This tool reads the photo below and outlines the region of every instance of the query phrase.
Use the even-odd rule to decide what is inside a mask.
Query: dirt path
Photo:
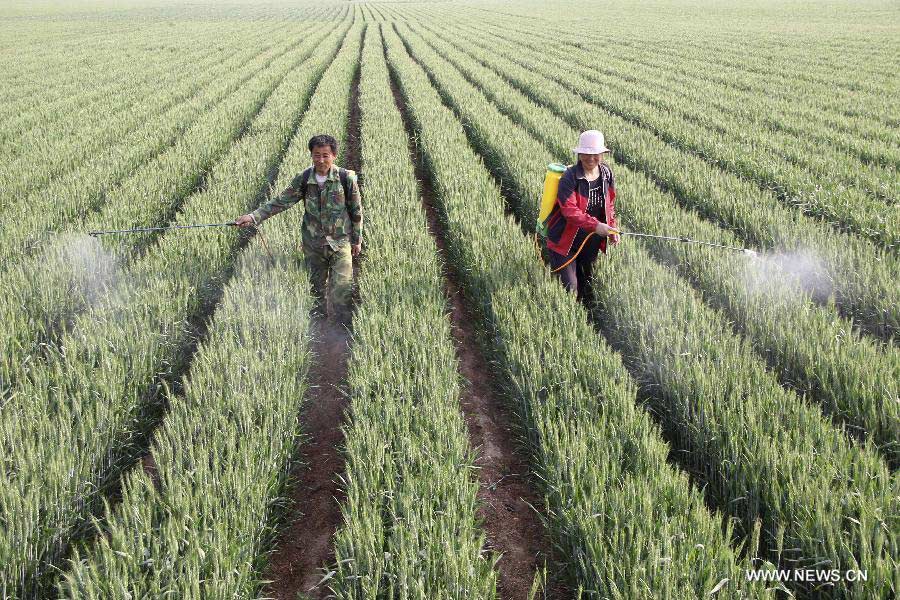
[[[434,238],[444,265],[445,291],[452,308],[451,323],[461,373],[465,380],[461,404],[471,443],[478,451],[480,515],[487,538],[487,547],[503,555],[498,564],[500,597],[513,600],[527,599],[537,570],[542,569],[546,560],[549,575],[553,571],[550,539],[533,507],[543,510],[543,501],[528,478],[529,468],[528,461],[517,449],[514,417],[492,387],[488,364],[478,346],[473,317],[466,307],[456,275],[447,257],[444,232],[439,220],[435,202],[435,193],[414,144],[410,142],[409,153],[415,167],[430,232]],[[403,117],[409,139],[413,139],[410,122],[401,93],[392,79],[392,91],[395,102]],[[540,598],[561,598],[565,596],[554,582],[550,581],[547,589],[538,593]]]
[[[478,349],[472,325],[472,317],[463,304],[461,291],[451,277],[446,278],[446,292],[452,306],[452,331],[456,344],[461,373],[466,380],[461,403],[471,443],[479,450],[476,464],[479,468],[479,498],[482,503],[480,513],[488,538],[488,547],[503,554],[498,564],[500,597],[510,599],[527,599],[536,570],[543,568],[545,559],[550,566],[550,539],[532,506],[541,508],[544,503],[528,480],[529,464],[517,451],[513,417],[493,391],[485,361]]]
[[[316,598],[323,598],[328,589],[319,588],[310,591],[324,576],[323,566],[333,559],[332,536],[341,522],[340,505],[342,494],[337,482],[337,475],[344,471],[345,463],[342,451],[343,433],[340,429],[348,400],[342,388],[346,378],[349,335],[342,326],[323,319],[315,319],[313,323],[312,364],[309,375],[311,385],[300,418],[307,439],[298,450],[304,462],[291,473],[295,483],[291,486],[289,498],[292,504],[289,514],[295,515],[280,533],[264,579],[273,580],[263,590],[265,596],[281,600],[296,600],[298,591]]]
[[[312,344],[313,361],[308,378],[311,383],[305,407],[300,416],[304,433],[310,437],[298,450],[305,464],[296,468],[291,476],[295,481],[289,496],[292,506],[289,514],[296,515],[280,533],[264,579],[273,580],[263,589],[264,595],[279,600],[296,600],[298,593],[304,594],[304,598],[324,598],[328,593],[327,584],[316,587],[326,574],[322,567],[334,561],[333,535],[341,523],[340,504],[345,497],[337,482],[338,475],[346,470],[343,449],[344,437],[341,427],[349,402],[345,388],[350,336],[345,328],[331,320],[317,318],[312,322],[314,337]],[[352,85],[348,128],[341,166],[360,172],[360,112],[358,99],[360,74],[358,69]],[[354,273],[358,276],[359,261],[354,259]]]

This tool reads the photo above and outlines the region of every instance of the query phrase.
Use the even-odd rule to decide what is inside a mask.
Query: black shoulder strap
[[[610,186],[614,186],[614,177],[610,166],[605,163],[601,163],[602,188],[602,192],[604,203],[608,194],[608,190]]]
[[[349,178],[349,175],[346,169],[339,167],[339,176],[344,192],[344,196],[345,202],[349,201],[351,194]]]
[[[313,169],[312,167],[309,167],[303,171],[301,180],[301,184],[302,194],[305,196],[309,180]]]

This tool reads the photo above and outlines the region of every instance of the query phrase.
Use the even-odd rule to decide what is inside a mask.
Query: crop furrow
[[[662,262],[677,267],[704,292],[709,303],[728,312],[762,357],[768,360],[784,385],[810,395],[838,424],[845,424],[856,439],[872,439],[895,467],[900,457],[897,440],[900,435],[900,383],[900,357],[892,344],[878,345],[854,332],[850,322],[837,317],[833,308],[816,306],[783,266],[801,258],[786,256],[754,259],[666,241],[649,247]],[[566,154],[569,140],[577,139],[579,133],[491,75],[489,70],[466,58],[433,36],[420,37],[406,31],[403,39],[414,56],[424,64],[440,94],[466,124],[470,140],[515,200],[513,208],[522,223],[535,223],[537,205],[532,191],[540,188],[539,171],[533,166]],[[663,236],[690,230],[698,238],[733,247],[740,243],[734,236],[680,208],[672,196],[661,192],[644,176],[617,165],[619,186],[628,191],[624,213],[637,230]],[[501,129],[506,132],[502,139],[493,134]],[[525,131],[544,144],[536,143]]]
[[[291,600],[304,593],[316,593],[311,597],[321,597],[325,586],[311,591],[323,578],[327,564],[333,560],[333,539],[341,518],[339,502],[344,496],[339,484],[345,467],[343,452],[347,403],[347,364],[351,339],[343,325],[331,320],[320,318],[313,320],[312,349],[309,380],[310,388],[300,417],[305,441],[296,451],[297,459],[290,473],[292,481],[284,501],[285,507],[275,531],[274,543],[262,576],[266,583],[261,591],[266,597]],[[347,43],[322,80],[288,151],[287,161],[291,168],[282,171],[274,191],[278,192],[289,185],[294,176],[311,163],[307,142],[314,134],[329,133],[337,139],[340,161],[335,161],[347,168],[358,168],[358,139],[354,141],[352,128],[353,86],[358,73],[363,33],[353,35],[352,43]],[[274,218],[279,222],[284,221],[293,233],[292,250],[297,253],[303,212],[299,206]],[[354,10],[355,19],[362,21],[358,12]]]
[[[822,303],[831,295],[842,314],[867,333],[886,340],[892,340],[900,327],[900,298],[895,284],[899,267],[895,259],[868,242],[838,233],[783,206],[770,194],[762,192],[756,187],[665,144],[654,135],[572,95],[556,93],[554,73],[548,78],[540,73],[547,69],[536,61],[527,61],[517,54],[515,62],[489,50],[490,44],[472,42],[465,45],[464,52],[473,53],[479,48],[479,59],[495,73],[537,104],[562,117],[571,126],[582,130],[602,125],[608,141],[616,150],[616,158],[637,171],[644,172],[663,189],[674,192],[680,204],[697,211],[709,220],[731,230],[747,243],[776,252],[808,254],[813,257],[807,270],[808,287]]]
[[[829,180],[834,168],[826,169],[824,176],[796,166],[774,155],[760,139],[760,130],[744,131],[746,120],[717,131],[709,113],[692,117],[676,98],[657,94],[641,84],[622,83],[590,66],[580,66],[569,59],[571,52],[548,52],[542,47],[502,33],[493,38],[493,45],[502,44],[507,55],[523,57],[522,64],[540,59],[546,66],[542,72],[554,77],[555,84],[564,86],[564,93],[578,95],[631,126],[647,131],[674,148],[736,178],[753,183],[764,193],[776,198],[786,206],[832,226],[835,231],[865,238],[895,254],[900,252],[900,209],[862,190]],[[840,170],[851,167],[837,163]],[[474,36],[483,39],[483,32]]]
[[[137,596],[161,597],[167,594],[213,598],[254,597],[260,593],[268,552],[276,535],[271,525],[285,514],[278,498],[284,491],[299,432],[311,384],[308,373],[315,360],[309,349],[316,334],[307,315],[311,306],[306,271],[295,255],[297,217],[290,212],[265,224],[265,238],[275,256],[274,262],[257,238],[239,257],[236,272],[211,323],[211,334],[194,359],[184,397],[171,400],[172,409],[154,435],[153,454],[157,483],[140,468],[129,474],[122,503],[109,516],[108,534],[76,560],[61,587],[62,596],[76,598],[106,598],[125,588]],[[306,129],[313,125],[342,124],[348,109],[334,102],[335,94],[346,90],[347,77],[356,67],[361,26],[347,32],[345,43],[322,78],[284,154],[274,190],[282,189],[305,164]],[[185,543],[178,541],[181,532],[189,528],[199,532]],[[134,557],[142,557],[143,569]]]
[[[30,199],[46,191],[45,187],[64,178],[75,170],[75,178],[84,163],[95,163],[97,154],[127,154],[136,140],[146,139],[148,122],[175,109],[212,83],[237,72],[259,55],[273,48],[285,49],[289,44],[270,41],[274,34],[270,33],[252,41],[248,51],[235,53],[223,59],[220,52],[211,52],[210,58],[191,57],[190,61],[183,64],[169,64],[159,75],[168,75],[169,81],[160,81],[160,77],[151,85],[141,81],[133,83],[130,89],[135,98],[120,98],[126,92],[119,76],[116,90],[107,90],[103,97],[86,106],[87,116],[62,108],[56,112],[66,116],[57,127],[52,126],[48,117],[31,134],[8,145],[21,148],[19,155],[3,160],[3,192],[9,206],[28,204]],[[202,76],[188,78],[177,74],[189,69],[198,71]],[[147,97],[148,88],[156,91]]]
[[[141,260],[122,273],[121,280],[99,304],[76,319],[72,329],[62,337],[59,350],[30,372],[27,380],[18,384],[4,410],[0,435],[4,459],[0,503],[12,526],[0,531],[0,584],[14,596],[49,585],[77,522],[99,508],[104,482],[111,480],[129,463],[129,441],[142,428],[141,415],[152,406],[173,375],[188,362],[195,338],[192,326],[218,296],[232,273],[234,257],[241,245],[232,231],[204,230],[189,236],[168,236]],[[318,54],[319,69],[295,69],[282,80],[254,122],[253,133],[243,138],[213,172],[207,190],[191,199],[179,215],[177,223],[223,221],[258,203],[270,186],[273,169],[277,167],[319,76],[335,52]]]
[[[411,60],[393,30],[386,31],[386,47],[390,68],[406,101],[423,160],[436,192],[449,256],[462,280],[463,288],[484,335],[482,342],[492,349],[503,380],[521,416],[548,505],[548,523],[554,543],[566,561],[564,568],[567,581],[588,596],[661,597],[691,597],[706,595],[718,584],[731,592],[763,597],[763,591],[740,577],[744,563],[729,546],[730,528],[707,511],[700,493],[689,485],[687,477],[666,465],[668,449],[646,413],[636,408],[635,387],[617,356],[585,323],[585,314],[535,259],[534,247],[504,213],[501,192],[470,147],[462,127],[433,90],[424,72]],[[477,203],[478,219],[473,218],[473,203]]]
[[[345,476],[346,500],[342,508],[343,524],[336,534],[335,577],[328,585],[337,598],[494,598],[497,579],[491,568],[496,558],[482,555],[483,538],[475,518],[477,482],[472,471],[474,458],[459,409],[460,384],[435,247],[426,231],[412,166],[405,158],[405,139],[392,108],[377,28],[370,25],[363,54],[360,96],[362,123],[362,163],[366,176],[366,254],[359,281],[361,304],[353,319],[354,339],[348,374],[351,421],[346,434],[347,472]]]
[[[54,343],[77,315],[96,303],[124,266],[143,255],[157,237],[151,234],[122,235],[102,245],[70,225],[57,242],[40,255],[22,260],[1,275],[6,293],[0,296],[0,308],[5,319],[19,326],[4,330],[0,337],[3,349],[0,380],[4,388],[11,389],[14,381],[25,376],[36,358],[44,354],[46,345]],[[239,81],[230,83],[226,91],[239,86],[246,90],[232,95],[213,111],[204,115],[173,147],[146,165],[106,198],[100,213],[87,223],[87,229],[123,228],[166,225],[192,194],[201,194],[217,161],[248,132],[248,127],[278,82],[278,77],[301,64],[312,52],[325,33],[304,41],[300,53],[285,52]],[[69,220],[76,228],[79,222]]]
[[[406,245],[405,257],[394,267],[376,269],[372,277],[383,277],[388,270],[413,269],[423,255],[429,256],[429,270],[434,270],[430,257],[437,250],[446,301],[450,306],[450,330],[454,343],[459,372],[463,379],[459,400],[469,439],[477,454],[473,467],[478,475],[478,519],[486,536],[485,548],[502,555],[496,566],[497,592],[501,598],[526,598],[532,585],[546,586],[546,572],[540,571],[550,558],[549,542],[537,512],[542,503],[529,483],[527,462],[519,457],[512,434],[514,423],[504,409],[488,369],[489,361],[477,348],[476,322],[464,304],[456,276],[447,265],[442,243],[443,238],[433,205],[434,193],[417,157],[414,145],[407,139],[402,118],[403,102],[398,90],[391,85],[380,38],[372,42],[370,70],[374,81],[369,92],[372,98],[367,106],[374,122],[390,123],[390,127],[370,127],[366,140],[371,148],[369,172],[382,173],[393,160],[378,157],[390,155],[378,149],[407,144],[415,169],[405,168],[406,190],[403,204],[393,211],[406,217],[389,216],[378,226],[397,228],[398,222],[407,221],[401,229],[417,239],[423,249],[411,251]],[[437,241],[437,249],[427,242],[421,230],[423,217],[428,221],[427,231]],[[541,590],[543,597],[562,598],[559,590],[549,588]],[[391,181],[382,176],[376,189],[389,189]],[[390,89],[397,107],[393,109],[384,89]],[[421,199],[422,208],[414,209],[417,194]],[[378,261],[378,255],[369,251],[370,261]],[[420,185],[416,194],[416,179]]]
[[[754,540],[756,523],[761,523],[763,556],[779,564],[806,566],[826,560],[840,569],[865,568],[872,577],[866,583],[838,583],[828,597],[891,598],[892,557],[897,553],[898,539],[891,531],[890,520],[897,511],[896,481],[876,454],[848,443],[841,433],[824,420],[819,412],[779,385],[745,343],[727,333],[728,325],[721,316],[703,306],[684,282],[649,259],[639,244],[626,244],[594,280],[603,290],[597,321],[607,337],[624,354],[629,370],[640,384],[641,398],[661,421],[679,453],[678,460],[706,485],[707,498],[735,518],[740,536]],[[805,597],[812,592],[802,584],[794,583],[795,591]],[[499,152],[488,160],[502,161]],[[530,162],[537,163],[543,156],[533,156]]]

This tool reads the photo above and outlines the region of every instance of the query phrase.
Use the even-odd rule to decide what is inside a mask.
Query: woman
[[[606,147],[603,134],[596,130],[587,130],[579,136],[578,146],[574,150],[579,160],[567,169],[560,180],[556,204],[546,220],[547,244],[550,260],[551,272],[559,275],[565,288],[574,293],[589,308],[593,305],[594,297],[591,282],[593,264],[600,252],[606,252],[607,238],[611,236],[613,245],[618,243],[614,206],[615,192],[614,179],[611,168],[603,161],[603,155],[611,151]]]

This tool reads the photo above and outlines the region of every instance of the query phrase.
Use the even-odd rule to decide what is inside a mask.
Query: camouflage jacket
[[[302,225],[302,239],[304,247],[317,248],[328,244],[334,249],[348,242],[355,245],[361,242],[362,230],[362,207],[357,177],[354,171],[346,170],[351,197],[347,200],[340,178],[338,167],[333,165],[320,192],[312,166],[294,177],[290,185],[278,196],[269,200],[252,213],[255,219],[260,222],[291,207],[303,198],[305,210]],[[304,175],[309,171],[306,189],[301,189]]]

